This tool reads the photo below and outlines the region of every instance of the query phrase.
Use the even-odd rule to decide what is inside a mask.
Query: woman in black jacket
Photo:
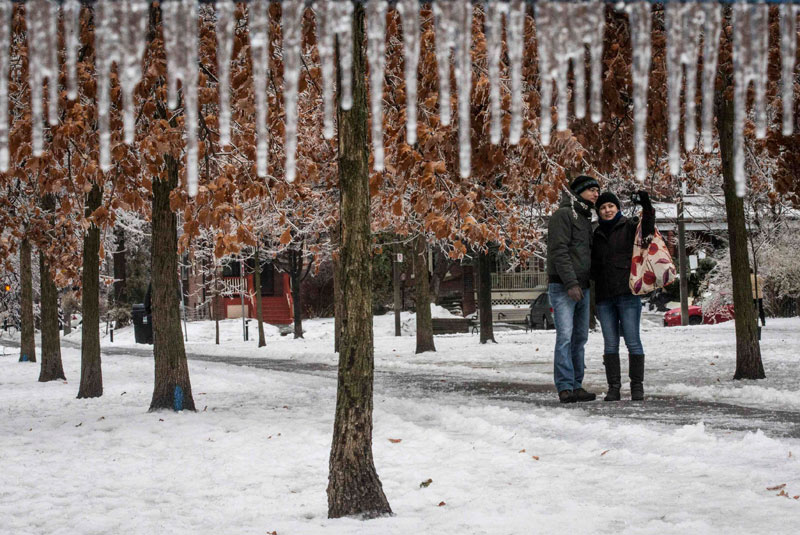
[[[634,242],[639,221],[638,217],[627,218],[622,214],[620,202],[617,196],[610,192],[603,192],[595,204],[600,222],[593,235],[591,272],[595,283],[596,313],[601,326],[604,340],[604,363],[608,384],[607,401],[619,401],[621,388],[619,351],[620,335],[624,338],[629,354],[629,375],[631,383],[631,400],[643,400],[644,352],[640,338],[641,297],[631,293],[629,282]],[[642,232],[645,237],[654,233],[655,213],[647,193],[640,190],[638,197],[643,209],[642,222]]]

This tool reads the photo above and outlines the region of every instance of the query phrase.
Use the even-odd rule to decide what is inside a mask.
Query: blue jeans
[[[640,325],[642,309],[641,297],[634,295],[621,295],[606,299],[596,304],[597,317],[600,323],[604,340],[604,354],[619,354],[620,331],[627,347],[629,355],[643,355],[644,352],[640,338]]]
[[[547,288],[553,312],[553,316],[556,329],[556,341],[554,355],[554,375],[555,385],[558,391],[567,390],[575,390],[582,387],[582,382],[584,375],[584,346],[588,339],[590,304],[590,289],[583,289],[583,299],[578,302],[573,301],[569,296],[564,285],[557,283],[550,283]]]

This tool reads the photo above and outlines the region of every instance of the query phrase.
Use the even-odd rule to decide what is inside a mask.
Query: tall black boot
[[[608,354],[603,356],[603,360],[608,384],[608,391],[604,401],[620,401],[620,396],[621,381],[620,374],[620,363],[619,354]]]
[[[629,355],[629,372],[631,392],[631,399],[635,401],[640,401],[644,399],[643,381],[644,375],[644,367],[645,355]]]

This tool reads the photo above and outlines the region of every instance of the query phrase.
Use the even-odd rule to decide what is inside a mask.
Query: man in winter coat
[[[570,185],[571,195],[565,197],[557,211],[551,217],[548,224],[547,255],[548,291],[557,333],[554,355],[554,380],[561,403],[593,401],[597,395],[582,388],[584,373],[584,347],[588,337],[590,313],[590,277],[592,234],[591,211],[599,195],[599,183],[592,177],[583,175],[576,178]]]

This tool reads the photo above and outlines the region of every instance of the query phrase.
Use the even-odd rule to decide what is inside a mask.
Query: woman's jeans
[[[550,302],[553,309],[553,316],[556,329],[556,341],[554,355],[554,381],[558,392],[565,390],[575,390],[582,387],[582,381],[584,377],[584,346],[588,339],[590,304],[590,289],[583,289],[583,299],[578,302],[573,301],[569,296],[564,285],[557,283],[549,283],[548,288]]]
[[[598,319],[600,323],[604,340],[604,354],[619,354],[620,333],[625,341],[629,355],[643,355],[644,352],[640,338],[640,325],[642,309],[641,296],[628,294],[612,297],[596,303],[595,307]]]

